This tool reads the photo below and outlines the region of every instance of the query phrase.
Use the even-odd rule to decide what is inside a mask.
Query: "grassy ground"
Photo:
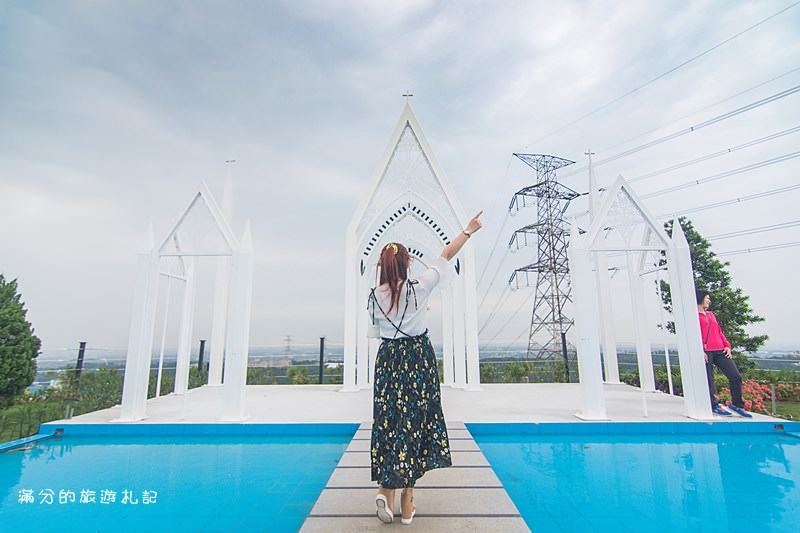
[[[800,420],[800,402],[781,401],[777,403],[776,408],[777,413],[778,417],[783,418],[789,420]]]

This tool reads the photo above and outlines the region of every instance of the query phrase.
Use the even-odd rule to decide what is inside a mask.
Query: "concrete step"
[[[493,516],[497,515],[514,517],[520,514],[503,488],[425,488],[420,486],[413,491],[417,510],[417,516]],[[374,516],[376,487],[354,489],[346,488],[326,488],[312,509],[310,516],[331,515]],[[397,500],[399,503],[399,491],[397,491]]]
[[[456,517],[426,516],[416,515],[409,529],[431,533],[475,532],[488,533],[521,533],[530,531],[523,519],[519,517],[473,517]],[[386,533],[388,524],[381,523],[375,516],[365,517],[323,517],[309,516],[301,529],[301,533],[326,533],[333,532],[344,533],[379,532]],[[400,523],[399,516],[394,522]]]
[[[483,467],[453,467],[433,470],[426,472],[424,476],[417,481],[416,487],[462,487],[466,486],[479,487],[502,487],[501,483],[490,466]],[[367,468],[337,468],[332,475],[327,484],[327,488],[336,487],[352,487],[375,488],[375,482],[371,481],[371,470]]]
[[[451,451],[451,457],[453,466],[489,466],[488,462],[482,453]],[[338,464],[337,468],[344,467],[362,467],[367,468],[371,466],[369,453],[345,453]]]
[[[477,444],[471,439],[451,439],[449,442],[451,451],[479,451]],[[353,439],[350,443],[345,452],[370,452],[370,439],[361,439]]]

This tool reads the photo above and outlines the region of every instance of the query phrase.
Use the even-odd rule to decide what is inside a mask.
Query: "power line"
[[[743,202],[755,199],[762,198],[794,190],[800,189],[800,184],[796,184],[745,196],[736,198],[684,210],[656,216],[659,219],[671,219],[677,216],[681,216],[709,209]]]
[[[484,293],[478,308],[482,307],[482,306],[488,295],[491,289],[494,285],[498,278],[498,275],[504,263],[505,259],[509,252],[510,248],[511,247],[507,247],[499,263],[498,264],[490,283],[487,287]]]
[[[700,123],[661,137],[617,154],[592,163],[596,167],[615,160],[620,159],[641,151],[694,132],[727,119],[776,101],[796,93],[800,91],[800,84],[752,103],[722,114]],[[572,171],[563,173],[561,177],[568,177],[588,170],[588,164]]]
[[[490,264],[496,250],[501,237],[507,223],[510,218],[509,210],[506,213],[503,223],[499,229],[497,236],[494,242],[495,243],[479,278],[476,286],[480,286],[481,283]],[[504,254],[503,259],[506,258]]]
[[[496,339],[499,335],[513,320],[525,304],[528,303],[524,298],[521,303],[515,311],[511,315],[509,319],[498,331],[486,344],[490,343]]]
[[[800,125],[795,127],[785,130],[726,149],[702,156],[698,158],[680,163],[627,180],[630,183],[640,181],[662,174],[702,162],[747,148],[791,134],[800,131]]]
[[[713,241],[759,233],[790,228],[800,225],[800,219],[794,221],[781,223],[765,226],[747,229],[706,237],[705,240],[709,241]],[[745,253],[745,251],[759,251],[790,247],[793,243],[771,245],[762,247],[752,248],[731,252],[726,252],[718,255],[733,255],[737,253]],[[627,252],[614,252],[609,254],[608,257],[619,257],[624,256]],[[622,266],[617,268],[623,271],[626,267]]]
[[[528,331],[527,327],[526,329],[521,332],[513,341],[506,346],[500,350],[495,350],[498,351],[503,352],[509,350],[510,347],[515,343],[519,341]],[[482,346],[481,350],[488,348],[488,343],[487,343]]]
[[[793,247],[800,246],[800,241],[794,241],[794,242],[772,245],[763,246],[754,248],[749,248],[725,252],[717,254],[719,256],[726,256],[765,251],[775,250]]]
[[[800,189],[800,184],[796,184],[787,186],[748,195],[718,202],[703,205],[692,208],[667,213],[655,216],[658,219],[669,219],[723,206],[740,203],[756,199],[763,198],[795,190]],[[588,209],[574,215],[577,218],[585,216],[589,214]]]
[[[510,286],[506,285],[506,291],[502,293],[500,297],[494,307],[485,321],[479,330],[478,334],[482,333],[483,331],[495,315],[500,306],[503,305],[510,295],[511,293]]]
[[[502,234],[508,221],[510,214],[507,210],[504,219],[499,229],[497,237],[495,238],[494,245],[479,277],[476,287],[480,285],[490,264],[496,250]],[[506,167],[501,183],[505,182],[513,158],[513,154],[511,154],[508,159]],[[497,201],[502,193],[502,188],[497,187],[494,199],[491,205],[497,204]]]
[[[696,180],[644,195],[640,198],[646,199],[710,182],[767,166],[793,159],[800,156],[800,151],[794,152],[756,163],[717,174],[704,178]]]
[[[787,222],[743,230],[715,235],[707,238],[707,240],[718,240],[735,237],[777,230],[794,227],[800,225],[800,220],[794,220],[796,221]]]
[[[780,79],[800,70],[800,66],[792,69],[758,84],[757,84],[723,99],[717,101],[702,108],[645,132],[640,133],[633,137],[604,148],[599,151],[604,152],[626,144],[632,141],[650,134],[684,119],[688,118],[723,103]]]
[[[739,32],[708,49],[698,54],[648,81],[600,106],[563,126],[537,139],[527,146],[530,146],[539,142],[607,108],[617,102],[633,94],[704,56],[716,49],[757,27],[763,24],[771,19],[800,4],[800,0]]]
[[[526,334],[527,330],[523,330],[519,335],[506,346],[503,350],[504,351],[508,350],[512,346],[517,342]]]

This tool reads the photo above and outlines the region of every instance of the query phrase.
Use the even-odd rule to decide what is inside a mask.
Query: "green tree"
[[[118,368],[102,367],[94,371],[84,371],[79,379],[77,401],[75,408],[75,415],[91,412],[111,407],[121,402],[124,375]]]
[[[727,269],[730,263],[721,261],[712,250],[709,242],[698,233],[687,218],[681,217],[679,221],[687,239],[691,252],[695,286],[699,290],[707,290],[711,295],[712,302],[711,307],[721,326],[725,335],[737,353],[737,365],[750,367],[755,364],[740,353],[743,352],[755,352],[768,339],[767,335],[750,336],[745,329],[748,325],[764,321],[763,317],[756,315],[750,306],[749,299],[742,290],[733,286],[731,276]],[[672,302],[668,283],[662,281],[662,289],[663,303],[668,311],[672,311]],[[672,228],[672,221],[665,224],[665,228],[670,235]],[[674,324],[669,324],[669,329],[674,332]]]
[[[303,367],[290,367],[287,371],[287,378],[291,384],[309,384],[310,380],[307,369]]]
[[[496,382],[497,378],[497,374],[496,370],[492,364],[487,362],[480,364],[480,379],[481,383],[492,383]]]
[[[40,354],[41,342],[35,335],[32,326],[26,319],[27,312],[21,299],[21,295],[17,291],[17,280],[6,281],[4,276],[0,273],[0,405],[9,405],[27,387],[32,383],[36,372],[36,358]]]
[[[508,383],[517,383],[523,381],[523,378],[527,376],[530,371],[530,365],[526,362],[512,362],[507,365],[504,377],[504,381]]]

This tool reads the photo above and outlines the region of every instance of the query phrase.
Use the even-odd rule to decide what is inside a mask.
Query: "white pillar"
[[[577,224],[573,224],[567,254],[570,267],[570,274],[573,290],[575,317],[576,343],[581,389],[583,397],[583,410],[578,416],[583,419],[592,420],[600,420],[607,419],[605,399],[604,395],[596,316],[597,305],[595,298],[591,265],[591,256],[584,236],[578,235]]]
[[[453,294],[452,287],[448,286],[440,289],[442,301],[442,332],[443,338],[442,342],[443,350],[443,384],[446,386],[454,386],[454,358],[453,335]]]
[[[636,348],[641,390],[645,392],[655,392],[655,383],[651,350],[647,333],[646,308],[644,304],[644,294],[641,277],[635,265],[631,251],[626,253],[627,268],[630,291],[631,305],[636,341]]]
[[[709,390],[702,346],[702,340],[697,312],[690,249],[679,222],[675,219],[667,257],[674,318],[686,414],[690,418],[707,421],[712,419]]]
[[[193,257],[181,258],[186,266],[184,274],[185,279],[178,347],[177,354],[175,380],[174,390],[175,394],[185,394],[188,389],[190,359],[191,353],[191,345],[194,315],[195,288],[194,277],[195,261]]]
[[[480,382],[479,357],[476,291],[474,248],[471,243],[467,243],[466,249],[462,252],[464,259],[462,263],[462,275],[464,279],[464,288],[466,361],[466,380],[467,390],[474,391],[481,391]]]
[[[155,393],[155,398],[159,398],[160,394],[163,371],[163,364],[165,351],[166,337],[168,326],[169,309],[171,286],[172,277],[168,274],[167,279],[163,322],[162,329],[162,334],[160,346]]]
[[[370,388],[369,371],[369,344],[367,334],[370,316],[369,318],[366,308],[368,293],[364,283],[359,280],[357,291],[359,305],[361,310],[358,314],[357,318],[356,365],[357,371],[356,382],[356,386],[361,389]]]
[[[348,233],[346,240],[345,269],[345,318],[343,356],[344,365],[343,372],[343,392],[350,392],[357,391],[356,380],[356,351],[357,319],[359,311],[366,313],[366,303],[363,309],[356,301],[358,291],[357,284],[360,273],[354,250],[353,237]]]
[[[217,262],[214,302],[210,349],[208,384],[217,386],[222,384],[222,372],[225,348],[226,326],[227,309],[230,275],[230,257],[218,257]]]
[[[227,306],[229,297],[230,271],[230,257],[217,257],[214,302],[210,346],[208,385],[220,386],[222,382],[222,372],[225,349]],[[228,224],[232,225],[233,198],[232,187],[232,173],[229,167],[224,184],[222,204],[222,213]]]
[[[373,386],[374,379],[375,365],[377,354],[381,343],[381,339],[369,338],[368,341],[368,361],[369,361],[367,378],[369,387]]]
[[[138,275],[139,279],[134,296],[134,300],[126,361],[121,410],[119,421],[131,422],[146,418],[146,404],[151,360],[157,300],[159,259],[154,245],[152,225],[149,226],[147,237],[147,252],[138,255]]]
[[[457,388],[466,388],[466,355],[465,332],[464,287],[464,283],[463,276],[458,276],[453,282],[453,340],[454,362],[454,382],[453,386]]]
[[[228,349],[224,373],[222,420],[231,421],[245,420],[245,392],[249,351],[250,320],[251,314],[253,259],[251,229],[248,221],[241,241],[240,249],[234,252],[232,263],[233,274],[229,307],[226,344]]]
[[[609,287],[608,260],[605,252],[594,253],[596,269],[595,275],[598,292],[599,314],[599,320],[602,333],[603,358],[605,373],[605,382],[609,384],[620,384],[618,358],[617,354],[613,318],[612,298]]]
[[[603,352],[603,359],[605,371],[605,382],[609,384],[620,384],[618,359],[614,329],[612,302],[609,288],[608,259],[604,252],[594,254],[596,270],[595,274],[599,306],[599,314]],[[588,154],[589,164],[589,205],[590,217],[593,223],[601,208],[601,199],[594,172],[591,150]]]

